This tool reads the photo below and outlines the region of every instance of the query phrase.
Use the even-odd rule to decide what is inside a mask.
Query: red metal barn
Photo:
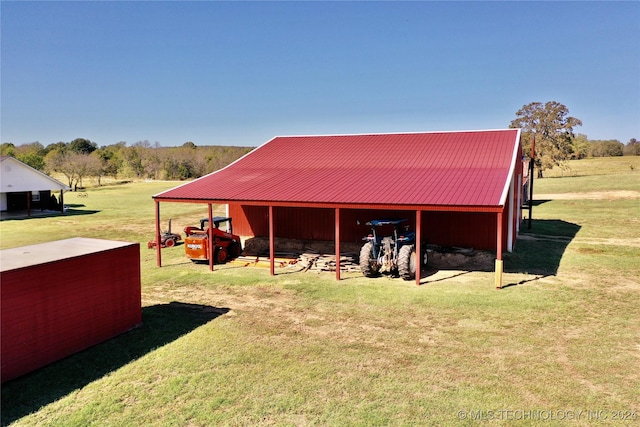
[[[368,230],[361,225],[371,219],[390,216],[409,218],[417,233],[417,240],[445,246],[471,247],[496,251],[496,284],[501,286],[502,256],[504,250],[512,251],[521,219],[523,163],[519,128],[498,130],[351,135],[307,136],[286,136],[274,138],[223,169],[155,196],[158,233],[160,202],[185,202],[228,205],[229,215],[234,218],[234,231],[243,237],[270,236],[273,255],[273,238],[280,237],[313,240],[334,240],[339,253],[340,242],[357,242]],[[160,250],[157,265],[161,265]]]
[[[1,369],[2,383],[118,335],[140,324],[142,319],[140,276],[140,244],[83,238],[72,238],[64,240],[9,249],[0,251],[1,302]]]

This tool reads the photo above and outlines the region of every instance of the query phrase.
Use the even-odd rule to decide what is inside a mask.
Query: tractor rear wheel
[[[165,242],[165,246],[167,247],[171,247],[175,246],[176,241],[172,238],[168,238]]]
[[[415,245],[406,245],[401,247],[398,257],[398,271],[400,276],[405,280],[411,280],[415,278],[416,270],[416,262]]]
[[[373,246],[372,242],[368,242],[362,246],[360,253],[359,264],[361,271],[365,277],[375,277],[378,275],[380,266],[378,265],[377,261],[374,256],[373,251]]]

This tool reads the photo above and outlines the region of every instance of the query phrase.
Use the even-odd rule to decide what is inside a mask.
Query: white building
[[[7,212],[25,211],[29,217],[32,210],[54,210],[63,211],[63,197],[64,191],[71,191],[70,187],[12,157],[6,156],[0,156],[0,211]],[[59,192],[57,199],[53,192]]]

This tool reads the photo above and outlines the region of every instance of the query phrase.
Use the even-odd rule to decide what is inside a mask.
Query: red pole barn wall
[[[97,239],[74,238],[65,240],[15,248],[0,251],[1,303],[1,381],[7,381],[116,336],[139,325],[142,320],[140,276],[140,249],[138,243],[117,242]]]
[[[422,240],[429,244],[444,246],[469,247],[481,250],[496,250],[496,213],[489,212],[423,211],[421,218]],[[334,210],[322,208],[284,207],[275,207],[274,212],[274,225],[276,237],[295,239],[332,241],[334,237]],[[361,242],[363,237],[369,233],[370,229],[366,222],[373,219],[390,218],[406,218],[410,228],[415,231],[415,210],[340,209],[341,242]],[[229,204],[229,214],[234,220],[234,232],[245,238],[254,237],[269,237],[268,221],[268,208],[264,206],[253,206]],[[508,216],[505,215],[503,235],[505,247],[507,247]],[[514,227],[517,220],[513,217]]]

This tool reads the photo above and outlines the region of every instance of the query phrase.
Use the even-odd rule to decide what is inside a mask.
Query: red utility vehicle
[[[213,257],[214,263],[220,264],[232,259],[236,258],[241,255],[242,251],[241,241],[239,236],[233,234],[232,229],[232,218],[228,217],[213,217],[214,227],[210,230],[207,217],[200,220],[200,227],[189,226],[184,229],[185,235],[185,255],[193,261],[200,262],[209,261],[209,233],[213,239],[213,248],[214,252]],[[223,225],[224,229],[220,227]]]

